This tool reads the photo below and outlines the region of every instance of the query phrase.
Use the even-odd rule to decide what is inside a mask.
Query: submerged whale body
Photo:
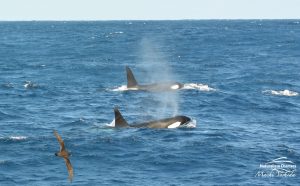
[[[183,116],[177,116],[169,118],[167,118],[159,120],[144,122],[139,124],[129,125],[125,119],[123,117],[120,112],[117,108],[114,108],[115,120],[115,127],[118,128],[126,128],[130,127],[137,128],[176,128],[180,126],[188,124],[191,120],[189,117]]]
[[[184,87],[183,84],[176,82],[157,83],[153,84],[145,85],[139,85],[136,80],[130,68],[126,66],[127,80],[127,86],[128,90],[135,90],[152,91],[163,91],[176,90],[180,89]]]

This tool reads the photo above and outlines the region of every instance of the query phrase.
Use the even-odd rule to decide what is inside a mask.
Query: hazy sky
[[[133,20],[182,19],[284,19],[289,18],[300,19],[300,0],[0,0],[0,20],[128,20],[135,19]]]

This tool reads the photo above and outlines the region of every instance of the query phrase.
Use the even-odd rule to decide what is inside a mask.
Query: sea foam
[[[31,89],[39,87],[38,86],[38,84],[36,84],[30,81],[26,81],[24,85],[24,87],[27,89]]]
[[[127,88],[127,85],[122,85],[119,87],[114,88],[110,89],[108,89],[106,90],[113,91],[124,91],[133,90],[137,90],[137,88]]]
[[[1,140],[8,141],[23,141],[27,139],[29,137],[23,136],[11,136],[7,137],[0,137]]]
[[[200,84],[194,83],[187,83],[186,85],[185,83],[183,89],[191,89],[203,91],[215,91],[217,90],[208,86],[210,85],[207,85],[199,83]]]
[[[25,140],[28,138],[25,136],[10,136],[9,139],[16,141],[20,141]]]
[[[107,127],[115,127],[115,120],[114,118],[110,124],[106,124]]]
[[[293,96],[297,96],[300,94],[297,92],[293,91],[285,89],[286,90],[266,90],[262,92],[265,93],[266,93],[274,95],[282,96],[286,96],[290,97]]]

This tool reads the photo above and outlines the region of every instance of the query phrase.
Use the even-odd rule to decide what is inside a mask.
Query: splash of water
[[[113,88],[111,89],[106,89],[109,91],[118,91],[116,92],[122,91],[135,90],[139,90],[136,88],[128,88],[127,85],[121,85],[123,86]]]
[[[284,89],[286,90],[266,90],[262,92],[264,93],[268,93],[273,95],[286,96],[290,97],[293,96],[298,96],[299,94],[300,93],[296,92],[290,90]]]
[[[38,86],[38,84],[36,84],[30,81],[26,81],[24,85],[24,87],[27,89],[31,89],[39,87]]]
[[[28,138],[25,136],[10,136],[9,139],[19,141],[25,140]]]
[[[29,137],[23,136],[10,136],[8,137],[0,137],[0,139],[2,139],[12,141],[23,141],[27,139]]]
[[[115,120],[114,118],[110,124],[106,124],[107,127],[115,127]]]
[[[200,84],[194,83],[187,83],[185,84],[184,85],[183,89],[193,89],[203,91],[209,91],[207,92],[211,91],[215,91],[217,90],[211,87],[208,86],[210,85],[207,85],[199,83]]]

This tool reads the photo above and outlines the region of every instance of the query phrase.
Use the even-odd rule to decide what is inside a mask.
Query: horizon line
[[[0,18],[0,22],[32,22],[37,21],[35,22],[42,21],[46,21],[67,22],[65,21],[70,22],[74,21],[74,22],[78,21],[82,22],[87,21],[104,21],[102,22],[109,21],[192,21],[211,20],[253,20],[300,20],[300,18],[212,18],[190,19],[186,18],[188,19],[56,19],[58,20],[54,19],[28,19],[20,20],[22,19],[2,20]]]

